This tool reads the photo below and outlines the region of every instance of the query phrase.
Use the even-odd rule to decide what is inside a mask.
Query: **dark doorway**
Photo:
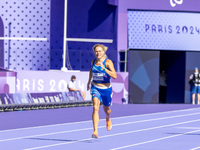
[[[168,74],[167,76],[168,68],[168,51],[160,51],[160,68],[159,83],[159,103],[166,103],[167,93],[167,82]]]
[[[168,86],[160,86],[159,97],[159,103],[184,103],[184,99],[185,81],[185,62],[186,58],[185,57],[186,55],[184,51],[160,51],[160,73],[162,73],[162,71],[165,71],[167,79],[166,80],[166,85]]]

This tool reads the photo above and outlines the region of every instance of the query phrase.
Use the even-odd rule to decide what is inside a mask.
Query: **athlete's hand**
[[[102,62],[99,62],[98,65],[101,66],[102,69],[106,68],[105,67]]]
[[[87,83],[87,91],[90,90],[90,83]]]

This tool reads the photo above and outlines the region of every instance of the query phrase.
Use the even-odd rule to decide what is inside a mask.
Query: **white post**
[[[66,41],[67,35],[67,2],[69,1],[65,0],[65,4],[64,11],[65,9],[64,14],[64,31],[63,46],[63,57],[62,55],[63,59],[63,67],[60,69],[63,71],[68,71],[68,69],[66,67],[66,45],[67,39]]]
[[[67,67],[66,69],[66,59],[67,43],[65,43],[69,41],[84,42],[94,42],[107,43],[111,43],[114,41],[111,39],[93,39],[77,38],[67,38],[67,4],[68,0],[65,0],[64,15],[64,31],[63,46],[63,56],[62,54],[63,62],[63,67],[60,69],[63,71],[69,71]]]

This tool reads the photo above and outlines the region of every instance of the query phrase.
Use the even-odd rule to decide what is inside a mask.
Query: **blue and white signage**
[[[200,51],[200,13],[178,12],[172,12],[150,11],[138,11],[132,10],[128,12],[128,43],[130,49],[141,49],[164,50],[171,50],[192,51]]]
[[[183,0],[170,0],[170,3],[172,7],[175,7],[177,4],[180,5],[183,3]]]

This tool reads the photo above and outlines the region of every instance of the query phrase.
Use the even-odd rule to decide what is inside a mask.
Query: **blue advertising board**
[[[128,45],[129,49],[139,49],[162,50],[170,50],[193,51],[200,51],[200,20],[197,18],[200,18],[200,13],[190,12],[186,12],[152,11],[132,10],[128,10]]]

